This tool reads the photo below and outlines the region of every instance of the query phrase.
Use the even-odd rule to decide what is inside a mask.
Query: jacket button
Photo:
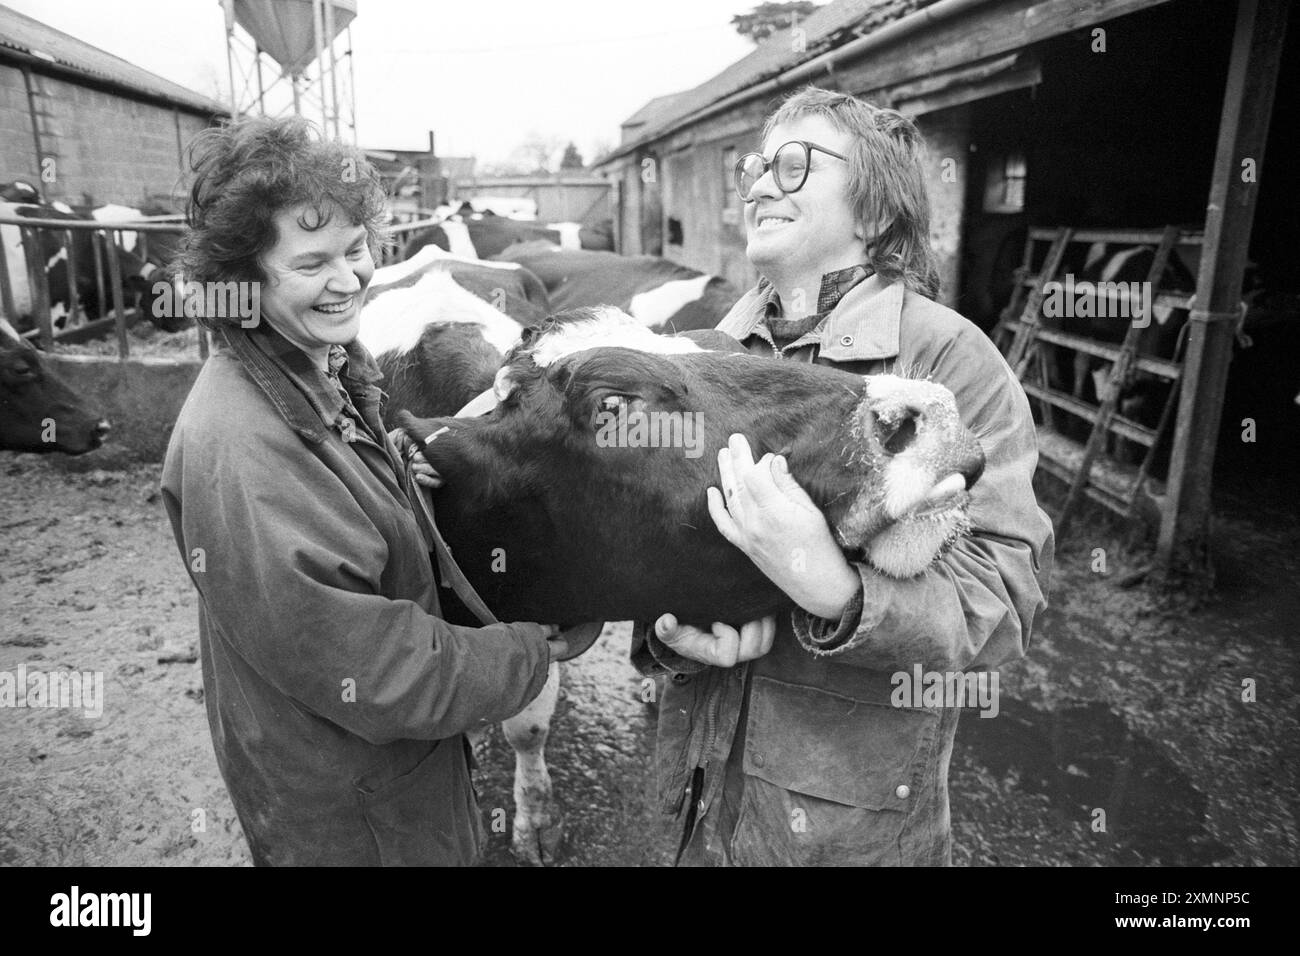
[[[761,767],[764,766],[765,762],[763,755],[755,753],[753,756],[752,760],[755,766]]]
[[[909,797],[910,793],[910,787],[905,784],[897,786],[896,795],[899,799],[905,799]]]
[[[839,340],[841,346],[848,347],[853,345],[854,340],[852,335],[844,335]]]

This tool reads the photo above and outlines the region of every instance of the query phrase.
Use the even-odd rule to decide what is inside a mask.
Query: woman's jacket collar
[[[220,336],[287,424],[308,441],[318,443],[324,441],[344,410],[344,401],[322,370],[316,367],[309,357],[265,322],[248,329],[231,325],[220,328]],[[340,377],[347,390],[360,403],[375,403],[376,409],[383,395],[377,384],[384,378],[371,356],[356,340],[345,346],[349,362]]]

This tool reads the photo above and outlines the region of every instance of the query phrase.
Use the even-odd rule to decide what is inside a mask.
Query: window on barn
[[[1016,151],[1007,154],[993,161],[988,170],[985,190],[984,211],[994,213],[1015,213],[1023,211],[1025,202],[1025,187],[1027,175],[1027,165],[1023,152]]]
[[[668,217],[667,222],[667,244],[682,246],[684,244],[682,223],[680,219],[673,217]]]
[[[726,147],[721,151],[722,167],[722,193],[724,197],[722,220],[724,224],[738,226],[742,220],[741,212],[743,204],[734,186],[734,168],[739,155],[736,147]]]

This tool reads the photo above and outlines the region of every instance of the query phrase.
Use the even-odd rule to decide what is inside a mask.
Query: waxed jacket
[[[634,633],[632,660],[643,673],[669,672],[659,710],[657,769],[662,807],[683,825],[681,862],[721,864],[949,864],[951,857],[947,772],[960,709],[938,706],[894,706],[895,675],[921,665],[925,672],[992,670],[1025,654],[1036,617],[1043,611],[1053,554],[1052,524],[1037,505],[1031,483],[1037,460],[1036,434],[1026,396],[999,352],[979,329],[954,311],[874,275],[847,292],[805,346],[783,354],[772,343],[761,321],[775,292],[765,281],[745,295],[718,326],[757,354],[780,360],[813,361],[863,375],[885,372],[935,380],[953,391],[962,421],[978,436],[987,457],[985,472],[971,492],[971,533],[919,576],[905,581],[893,580],[857,563],[863,589],[840,621],[825,621],[798,609],[780,616],[772,651],[755,661],[724,670],[679,658],[642,625]]]
[[[218,762],[256,864],[468,864],[476,861],[485,837],[472,785],[466,730],[510,717],[539,693],[547,676],[549,656],[544,629],[529,623],[465,629],[441,620],[428,547],[412,511],[399,457],[380,424],[380,373],[359,343],[348,345],[341,392],[303,354],[264,323],[257,329],[225,331],[228,348],[212,354],[196,381],[171,435],[162,478],[163,498],[183,560],[199,595],[200,647],[207,713]]]

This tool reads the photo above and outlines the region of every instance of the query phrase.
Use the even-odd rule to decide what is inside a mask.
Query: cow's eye
[[[610,395],[602,399],[600,403],[602,410],[609,411],[614,411],[627,406],[628,400],[625,396],[619,395]]]

